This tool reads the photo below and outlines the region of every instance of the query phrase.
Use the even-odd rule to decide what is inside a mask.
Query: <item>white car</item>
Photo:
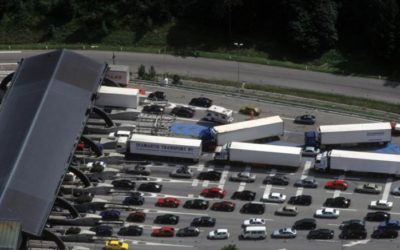
[[[320,149],[312,146],[308,146],[306,147],[302,150],[302,154],[303,156],[307,156],[314,157],[320,153]]]
[[[324,218],[338,218],[340,213],[338,209],[330,208],[324,208],[316,210],[315,215],[315,217]]]
[[[266,221],[264,219],[260,218],[251,218],[247,220],[244,220],[243,224],[242,225],[243,227],[252,226],[264,226],[266,225]]]
[[[369,209],[384,210],[391,210],[393,206],[393,202],[390,202],[386,200],[378,200],[376,201],[371,201],[370,205],[368,207]]]
[[[230,177],[230,181],[241,182],[251,183],[255,181],[256,179],[256,175],[252,174],[249,172],[240,172],[235,174],[234,174]]]
[[[276,192],[272,193],[268,193],[264,195],[263,196],[260,200],[260,201],[265,202],[281,203],[285,202],[286,198],[286,195],[279,193]]]
[[[130,137],[131,133],[130,131],[124,130],[117,130],[119,131],[109,133],[109,134],[108,138],[111,139],[113,139],[117,137]]]
[[[217,230],[210,231],[207,237],[209,239],[228,239],[230,235],[229,231],[227,230],[229,229],[215,229]]]

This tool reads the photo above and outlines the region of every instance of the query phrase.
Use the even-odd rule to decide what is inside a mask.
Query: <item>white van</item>
[[[240,236],[243,239],[265,239],[267,234],[265,226],[249,226],[245,228],[244,227],[243,231]]]
[[[232,123],[234,119],[233,118],[233,110],[224,108],[224,107],[213,105],[212,104],[205,112],[205,116],[204,114],[203,120],[215,122],[223,124]]]

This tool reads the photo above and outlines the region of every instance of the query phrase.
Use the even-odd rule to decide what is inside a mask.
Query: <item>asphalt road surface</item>
[[[218,79],[238,81],[238,66],[240,73],[240,81],[244,81],[253,83],[266,84],[303,89],[361,97],[386,101],[395,103],[399,103],[400,89],[400,83],[383,80],[338,75],[323,73],[290,69],[270,66],[245,63],[237,63],[233,61],[216,60],[210,59],[187,57],[179,57],[168,55],[120,52],[115,52],[115,60],[116,64],[129,65],[132,72],[136,72],[139,65],[142,64],[148,67],[153,65],[158,73],[178,74],[209,79]],[[2,51],[0,54],[0,63],[7,63],[17,62],[22,58],[46,52],[44,51],[32,51],[12,52]],[[111,63],[113,52],[99,51],[77,51],[99,61],[105,61]]]

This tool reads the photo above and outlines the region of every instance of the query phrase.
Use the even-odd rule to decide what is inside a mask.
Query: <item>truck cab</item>
[[[328,170],[329,164],[329,158],[328,151],[321,153],[316,155],[315,159],[314,168],[317,171],[324,171]]]
[[[214,156],[214,160],[219,161],[225,161],[229,160],[229,155],[228,144],[226,144],[222,146],[217,146],[215,149]]]
[[[223,124],[232,123],[233,121],[233,110],[224,108],[224,107],[213,105],[207,109],[203,118],[203,120],[215,122]]]
[[[309,132],[305,132],[304,143],[306,148],[307,147],[317,147],[318,145],[318,133],[314,131],[307,131]]]

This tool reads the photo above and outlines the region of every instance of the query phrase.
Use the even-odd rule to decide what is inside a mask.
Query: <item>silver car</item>
[[[288,205],[287,205],[280,208],[275,211],[275,215],[288,216],[296,216],[298,214],[298,210],[296,206]]]
[[[187,167],[181,167],[176,169],[169,173],[170,177],[177,178],[182,178],[191,179],[193,177],[193,173],[191,169]]]
[[[244,182],[251,183],[255,181],[256,179],[256,175],[252,174],[249,172],[241,172],[234,174],[230,177],[230,181],[240,182]]]
[[[297,232],[296,229],[288,228],[283,228],[273,231],[273,232],[271,236],[273,238],[295,238],[297,236]]]

